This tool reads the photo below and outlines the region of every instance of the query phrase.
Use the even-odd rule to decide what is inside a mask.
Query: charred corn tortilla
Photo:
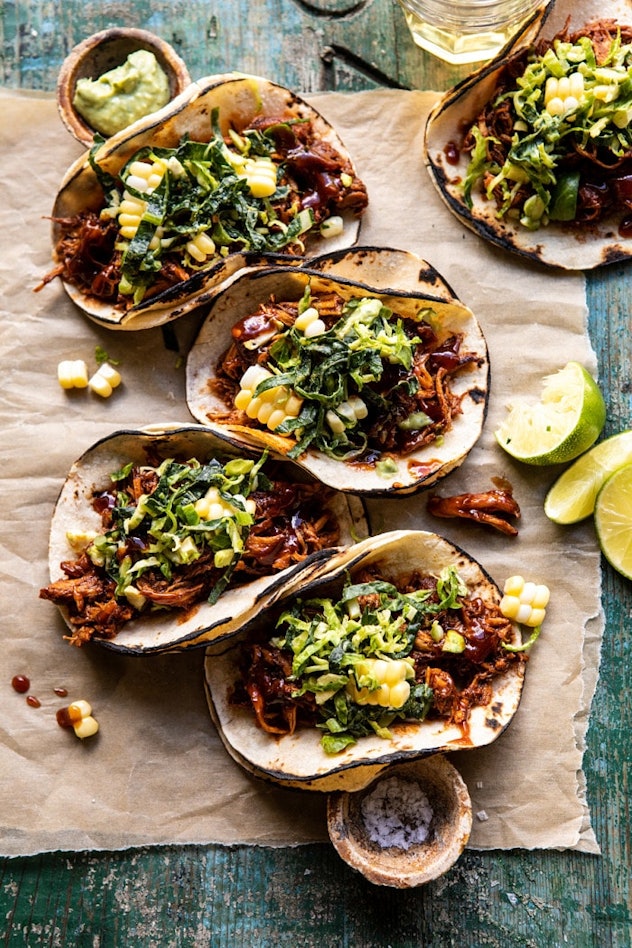
[[[518,707],[524,678],[524,663],[515,661],[505,674],[493,679],[491,697],[487,703],[472,708],[467,723],[458,725],[441,719],[392,725],[392,740],[368,736],[334,756],[327,755],[321,746],[320,733],[316,728],[305,728],[281,737],[270,735],[256,725],[253,713],[231,702],[231,685],[240,675],[240,643],[257,625],[253,624],[227,645],[210,646],[207,650],[205,664],[206,689],[210,712],[228,752],[244,768],[257,776],[285,785],[320,791],[361,789],[388,765],[439,752],[485,746],[495,740],[510,722]],[[410,575],[411,569],[437,576],[446,567],[455,567],[472,595],[497,605],[501,597],[500,591],[478,563],[461,550],[437,535],[421,531],[398,531],[365,541],[329,560],[319,576],[302,584],[297,591],[301,598],[338,594],[348,575],[353,579],[360,571],[375,565],[393,579]],[[271,612],[265,609],[258,618],[269,630]],[[518,628],[514,628],[517,643],[520,636]]]
[[[260,459],[261,452],[250,452],[235,448],[222,437],[200,426],[189,426],[164,431],[125,430],[116,432],[93,445],[72,467],[63,486],[54,511],[50,532],[49,563],[51,583],[63,579],[65,573],[60,564],[75,560],[79,554],[75,539],[78,535],[88,537],[102,531],[101,516],[93,504],[95,493],[107,491],[113,474],[131,463],[141,465],[172,458],[187,462],[191,457],[205,463],[212,459],[223,462],[241,458]],[[198,602],[182,610],[166,609],[141,614],[125,624],[113,640],[98,640],[103,646],[122,653],[139,654],[177,650],[203,645],[233,633],[262,608],[301,577],[307,576],[333,553],[332,549],[322,549],[299,562],[295,562],[279,572],[253,578],[242,584],[229,586],[214,603]],[[354,499],[339,495],[331,498],[327,505],[339,523],[341,547],[350,544],[355,536],[366,536],[367,528],[362,505]],[[290,482],[305,481],[305,475],[287,465],[281,476]],[[71,633],[74,629],[67,607],[60,603],[60,611]]]
[[[632,240],[622,223],[632,212],[611,187],[616,199],[594,219],[586,204],[594,187],[595,194],[606,185],[613,172],[607,167],[619,161],[604,143],[611,130],[618,151],[627,134],[627,120],[622,117],[628,106],[627,81],[617,87],[610,69],[613,59],[599,60],[606,53],[601,38],[603,23],[612,21],[615,49],[618,43],[617,26],[631,25],[629,4],[616,0],[605,7],[594,0],[559,0],[542,11],[501,56],[455,87],[439,101],[428,119],[425,137],[425,160],[433,182],[451,211],[484,239],[528,259],[568,270],[591,269],[632,256]],[[599,51],[596,71],[591,67],[592,51],[579,45],[566,66],[551,62],[554,76],[587,75],[586,95],[578,94],[578,106],[565,108],[566,92],[562,93],[560,114],[547,114],[544,92],[524,82],[523,99],[529,103],[527,115],[546,113],[535,125],[548,139],[545,148],[556,155],[549,169],[548,158],[533,192],[520,161],[531,162],[530,143],[534,133],[521,119],[507,133],[515,144],[503,171],[491,161],[489,174],[468,192],[472,156],[482,162],[484,142],[476,153],[462,148],[465,133],[474,125],[489,103],[496,102],[501,81],[510,89],[516,88],[515,81],[507,78],[507,63],[519,55],[519,64],[512,65],[510,76],[519,75],[537,53],[540,57],[559,35],[563,43],[576,34],[595,35],[595,22],[599,38],[594,48]],[[609,98],[618,87],[621,106],[615,124],[608,116]],[[582,148],[592,153],[597,134],[600,138],[598,162],[581,159]],[[525,212],[523,195],[536,194]],[[619,167],[626,175],[631,167],[629,158]],[[489,185],[497,190],[488,198],[483,190]],[[573,210],[579,188],[583,189],[577,210]],[[499,206],[501,187],[507,203]],[[503,183],[503,175],[508,169],[511,180]]]
[[[305,221],[313,208],[317,222],[293,240],[291,249],[278,248],[282,255],[315,254],[321,246],[346,247],[356,242],[360,215],[367,200],[344,145],[331,125],[313,107],[285,88],[260,77],[228,74],[204,78],[194,83],[166,107],[122,131],[76,161],[66,172],[53,208],[53,259],[61,273],[66,292],[89,317],[110,328],[139,329],[171,321],[207,299],[241,269],[257,264],[262,257],[275,257],[274,244],[253,247],[251,241],[229,240],[230,235],[222,229],[215,200],[229,200],[214,183],[212,209],[207,199],[202,209],[193,210],[182,204],[174,221],[169,242],[180,226],[183,214],[194,214],[205,232],[213,236],[211,221],[222,231],[215,234],[216,251],[204,263],[182,251],[191,265],[182,278],[168,287],[131,305],[122,305],[120,300],[99,299],[91,294],[85,262],[73,263],[76,243],[62,241],[76,215],[92,212],[98,217],[108,200],[104,179],[115,179],[135,155],[179,147],[185,141],[205,143],[234,135],[235,147],[231,160],[239,159],[240,149],[255,162],[259,161],[255,148],[240,138],[241,132],[254,123],[264,134],[268,125],[275,124],[291,155],[293,180],[304,207]],[[170,182],[155,185],[156,207],[151,202],[143,227],[154,228],[172,194],[178,194],[176,180],[183,172],[178,164],[169,166]],[[343,220],[343,232],[326,240],[319,235],[318,222],[321,216],[340,215]],[[275,225],[272,204],[281,197],[261,198],[257,207],[278,239],[284,224]],[[298,146],[292,151],[294,129],[298,137],[302,128],[309,128],[317,155]],[[186,173],[202,182],[205,195],[211,181],[194,158]],[[155,254],[154,243],[146,250],[141,269],[149,277]],[[244,224],[252,229],[251,210],[243,209]],[[234,199],[241,206],[246,200],[245,185]],[[92,256],[112,258],[112,251],[101,248]],[[95,273],[101,285],[111,277]],[[81,230],[78,242],[86,240],[86,230]],[[160,252],[168,254],[171,243]]]
[[[374,495],[410,493],[429,486],[461,464],[480,435],[487,408],[489,370],[488,353],[483,333],[473,313],[458,300],[441,276],[428,263],[405,251],[371,248],[360,248],[321,257],[297,269],[266,268],[243,275],[215,299],[187,359],[187,404],[196,420],[224,433],[237,443],[270,447],[279,456],[287,456],[298,443],[295,437],[282,436],[263,426],[252,427],[230,418],[226,421],[227,405],[217,390],[217,365],[231,342],[231,332],[236,323],[270,299],[300,301],[308,287],[312,293],[333,293],[351,304],[369,297],[393,311],[392,324],[404,316],[420,326],[424,319],[435,328],[440,338],[459,336],[462,350],[473,358],[449,380],[459,407],[450,425],[440,437],[405,454],[389,450],[365,463],[362,458],[338,460],[310,446],[295,458],[295,462],[335,489]]]

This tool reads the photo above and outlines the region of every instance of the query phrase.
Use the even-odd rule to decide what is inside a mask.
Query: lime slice
[[[598,494],[595,506],[595,525],[598,538],[603,554],[614,569],[626,577],[632,580],[632,464],[619,469],[606,480]]]
[[[602,430],[606,420],[606,408],[600,389],[589,373],[578,362],[569,362],[565,367],[543,379],[541,401],[535,404],[525,399],[516,399],[508,407],[508,416],[495,432],[496,439],[503,449],[513,457],[525,463],[539,466],[567,462],[579,456],[594,444]]]
[[[614,435],[591,448],[562,473],[550,489],[545,499],[544,510],[547,516],[553,521],[560,524],[570,524],[575,523],[587,517],[593,512],[598,492],[608,477],[620,468],[632,463],[632,429]]]

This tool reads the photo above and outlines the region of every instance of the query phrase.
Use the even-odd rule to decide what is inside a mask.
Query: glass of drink
[[[436,56],[452,64],[463,64],[492,59],[526,22],[529,17],[536,9],[547,5],[547,0],[398,0],[415,43]]]

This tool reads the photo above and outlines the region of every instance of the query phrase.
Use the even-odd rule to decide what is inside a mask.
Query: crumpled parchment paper
[[[116,849],[153,844],[230,843],[289,845],[327,839],[324,797],[265,784],[243,773],[223,749],[206,710],[202,680],[203,652],[132,660],[95,647],[71,648],[62,638],[65,628],[53,604],[38,599],[38,590],[48,582],[47,551],[48,525],[57,494],[69,467],[95,440],[119,428],[191,419],[184,398],[183,360],[201,317],[192,313],[163,331],[120,332],[98,328],[73,306],[57,281],[37,294],[32,290],[50,267],[49,213],[64,170],[82,151],[61,125],[53,98],[4,92],[0,129],[3,157],[0,240],[3,384],[0,390],[1,443],[0,594],[2,598],[3,676],[0,690],[0,854],[23,855],[52,850]],[[451,755],[469,785],[475,816],[470,845],[475,848],[566,848],[599,852],[587,810],[581,766],[589,709],[596,682],[602,630],[599,556],[591,523],[560,529],[546,520],[541,502],[557,471],[518,466],[497,447],[492,434],[512,393],[539,394],[541,378],[574,358],[595,372],[595,358],[587,337],[584,277],[543,271],[489,246],[461,226],[440,201],[422,164],[423,123],[435,94],[379,90],[350,94],[323,94],[309,98],[337,127],[368,186],[371,202],[359,243],[414,251],[435,266],[478,316],[487,338],[492,368],[491,400],[483,436],[461,469],[438,485],[439,494],[489,490],[497,477],[509,480],[523,512],[516,540],[473,524],[434,520],[425,512],[426,496],[369,503],[374,531],[407,527],[436,530],[471,552],[500,584],[515,571],[552,587],[545,627],[530,659],[521,706],[510,728],[487,748]],[[93,369],[96,345],[120,362],[123,384],[108,401],[84,391],[62,392],[55,374],[60,360],[84,358]],[[82,697],[91,702],[100,726],[99,736],[84,743],[55,723],[56,709]],[[14,674],[26,674],[41,707],[33,708],[9,684]]]

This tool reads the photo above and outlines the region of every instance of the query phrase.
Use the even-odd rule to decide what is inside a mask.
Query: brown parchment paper
[[[51,98],[1,93],[0,299],[3,384],[0,388],[0,436],[1,440],[0,585],[3,646],[0,691],[0,854],[14,855],[53,850],[116,849],[152,844],[221,843],[288,845],[327,839],[323,796],[266,785],[246,775],[226,754],[209,720],[202,685],[203,653],[128,659],[96,647],[72,648],[61,639],[65,629],[53,605],[38,599],[38,589],[47,583],[47,526],[66,470],[94,441],[120,427],[191,419],[185,404],[183,359],[201,317],[192,313],[164,331],[120,332],[97,328],[74,307],[56,283],[35,294],[32,289],[50,266],[48,214],[62,174],[81,149],[62,127]],[[423,124],[433,93],[373,91],[310,97],[338,128],[367,184],[371,202],[359,242],[414,251],[434,265],[478,316],[488,340],[492,367],[492,394],[484,435],[464,466],[441,484],[438,493],[487,490],[497,476],[509,479],[522,509],[520,532],[515,540],[477,526],[429,518],[423,496],[369,504],[374,530],[408,527],[437,530],[470,551],[500,583],[514,571],[550,585],[552,596],[543,633],[529,663],[522,704],[510,728],[490,748],[451,755],[469,785],[475,816],[470,846],[481,849],[557,847],[598,853],[585,800],[582,757],[590,703],[596,683],[602,628],[599,558],[591,523],[557,529],[543,514],[541,501],[556,472],[517,466],[496,445],[492,435],[511,392],[539,393],[540,378],[574,358],[594,372],[596,363],[587,336],[583,276],[545,272],[491,248],[456,222],[438,198],[421,161]],[[119,361],[124,384],[106,401],[85,391],[63,392],[55,379],[58,361],[83,357],[92,369],[97,344]],[[56,725],[55,710],[80,697],[90,701],[100,725],[99,736],[84,743]],[[35,709],[10,687],[12,675],[25,673],[41,706]],[[67,700],[54,692],[66,687]]]

